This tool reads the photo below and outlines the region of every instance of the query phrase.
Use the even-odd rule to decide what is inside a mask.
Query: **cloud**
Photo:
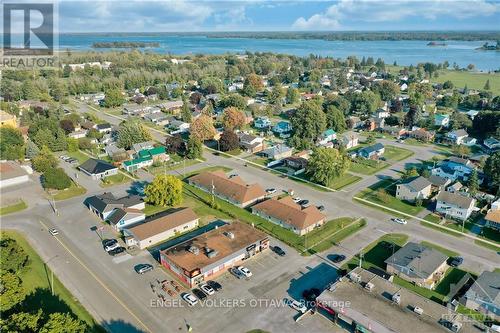
[[[438,18],[449,17],[457,19],[464,19],[478,17],[490,16],[500,11],[500,4],[486,1],[487,0],[459,0],[455,1],[447,0],[422,1],[406,0],[372,1],[374,0],[340,0],[339,2],[327,8],[324,12],[315,14],[308,18],[300,17],[293,23],[292,29],[299,30],[328,30],[342,28],[352,22],[365,23],[374,23],[399,21],[404,23],[405,20],[412,18],[419,18],[429,20],[437,20]]]

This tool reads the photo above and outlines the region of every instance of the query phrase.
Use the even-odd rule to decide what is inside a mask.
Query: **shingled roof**
[[[441,191],[438,196],[437,199],[439,201],[455,205],[461,208],[467,209],[474,203],[474,199],[470,197],[458,194],[445,191]]]

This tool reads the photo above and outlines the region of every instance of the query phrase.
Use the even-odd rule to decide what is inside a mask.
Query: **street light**
[[[53,297],[54,295],[54,284],[53,286],[54,278],[54,272],[52,268],[51,271],[51,292]],[[56,255],[54,256],[47,261],[46,262],[45,264],[48,268],[48,263],[54,259],[58,258],[58,255]]]

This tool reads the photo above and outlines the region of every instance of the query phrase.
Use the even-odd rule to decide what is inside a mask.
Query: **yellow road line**
[[[91,275],[109,294],[133,317],[149,332],[152,332],[132,311],[105,285],[83,262],[75,255],[73,253],[58,237],[54,237],[72,257]],[[39,221],[40,224],[47,229],[49,228],[40,220]]]

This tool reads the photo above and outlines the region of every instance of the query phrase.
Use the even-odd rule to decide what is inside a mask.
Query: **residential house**
[[[259,184],[246,184],[241,177],[237,176],[229,177],[221,170],[216,170],[218,171],[203,172],[189,178],[189,183],[207,192],[212,193],[220,198],[233,204],[239,207],[246,207],[265,198],[266,193]]]
[[[387,103],[385,108],[380,108],[376,110],[375,114],[375,118],[387,118],[391,115],[387,108]]]
[[[437,127],[442,127],[446,128],[449,126],[450,120],[450,116],[447,114],[435,114],[434,119],[434,125]]]
[[[147,157],[138,157],[133,159],[125,161],[122,163],[122,167],[128,172],[132,173],[142,168],[146,168],[152,165],[153,165],[153,161],[151,158]]]
[[[262,151],[264,148],[264,138],[241,132],[239,132],[238,135],[240,146],[244,150],[252,153],[256,153]]]
[[[105,161],[92,158],[90,158],[78,167],[79,170],[91,177],[95,180],[104,178],[109,176],[118,174],[118,168],[115,166]]]
[[[460,182],[456,182],[446,188],[446,191],[452,193],[458,193],[462,190],[463,186]]]
[[[384,133],[394,136],[398,138],[406,134],[407,133],[406,129],[401,127],[395,126],[385,126],[380,130]]]
[[[410,202],[414,202],[419,199],[427,199],[431,196],[432,183],[424,177],[419,176],[401,184],[397,184],[396,189],[396,198]]]
[[[293,149],[284,144],[278,144],[260,152],[260,156],[261,155],[270,159],[276,160],[280,160],[287,157],[292,156],[293,150]]]
[[[328,129],[321,133],[321,134],[318,138],[317,144],[320,145],[325,145],[330,142],[336,139],[337,136],[335,131],[332,129]]]
[[[453,182],[457,180],[467,181],[474,168],[473,163],[466,159],[455,157],[451,157],[446,160],[439,163],[438,166],[432,169],[431,172],[434,175],[449,179]],[[482,179],[480,176],[479,182],[482,183]]]
[[[434,175],[430,175],[428,178],[432,185],[432,192],[438,192],[445,189],[451,182],[450,179],[445,178]]]
[[[471,147],[477,144],[477,139],[475,138],[469,137],[467,137],[462,140],[462,144],[466,146]]]
[[[130,157],[129,156],[125,149],[117,147],[116,144],[112,143],[107,145],[106,144],[105,151],[108,156],[114,160],[125,160]]]
[[[325,223],[326,216],[319,211],[314,205],[304,207],[294,202],[290,196],[287,196],[280,199],[272,198],[252,206],[252,213],[268,220],[280,226],[293,231],[295,233],[302,236]]]
[[[499,199],[494,202],[493,202],[484,219],[486,223],[485,222],[485,226],[495,229],[500,231],[500,199]]]
[[[489,271],[484,271],[476,280],[473,285],[469,288],[460,301],[466,307],[486,315],[491,318],[497,321],[500,321],[500,272],[496,271],[491,272]]]
[[[177,101],[169,101],[158,104],[157,105],[160,109],[165,111],[166,112],[174,114],[180,113],[181,108],[182,110],[183,105],[183,101],[181,100]]]
[[[166,127],[170,130],[170,134],[176,134],[188,132],[190,127],[190,123],[187,123],[180,120],[174,119],[170,119],[168,125],[164,126]]]
[[[431,131],[427,131],[427,130],[423,128],[419,128],[409,132],[409,137],[416,139],[420,141],[427,142],[433,141],[435,136],[435,132]]]
[[[144,120],[145,119],[153,123],[153,124],[163,126],[168,124],[169,123],[167,115],[162,112],[158,112],[158,113],[147,114],[144,116]]]
[[[98,124],[96,125],[96,129],[99,133],[103,133],[102,134],[111,132],[112,128],[111,124],[107,123],[103,123],[102,124]]]
[[[493,153],[500,150],[500,140],[497,139],[493,137],[489,137],[491,138],[488,138],[483,141],[483,145],[487,150],[489,153]]]
[[[307,166],[308,160],[302,157],[292,156],[283,159],[283,161],[284,165],[289,167],[295,170],[303,170]]]
[[[150,158],[155,162],[164,162],[169,160],[169,155],[167,154],[165,146],[158,146],[156,147],[143,149],[138,152],[137,155],[139,157],[146,158]]]
[[[136,154],[143,150],[147,150],[152,149],[156,146],[155,145],[154,141],[144,141],[146,142],[141,142],[133,144],[132,147],[133,150]]]
[[[191,208],[180,208],[173,211],[169,211],[157,214],[143,221],[142,223],[133,225],[123,229],[126,244],[129,246],[137,246],[142,249],[152,246],[182,233],[184,233],[194,229],[199,226],[199,218]]]
[[[449,266],[447,264],[448,256],[435,249],[417,243],[409,242],[390,257],[384,261],[387,265],[386,270],[388,273],[396,275],[405,280],[413,283],[418,286],[430,289],[434,289],[444,277]]]
[[[259,117],[254,120],[254,127],[258,129],[267,129],[271,127],[271,122],[269,118],[267,117]]]
[[[290,122],[285,121],[281,121],[274,125],[272,131],[277,134],[280,138],[286,138],[290,137],[291,134],[290,133],[292,130],[292,126]]]
[[[474,209],[475,205],[475,199],[461,194],[453,193],[446,191],[441,191],[437,197],[436,212],[443,214],[448,217],[449,217],[463,221],[469,218]]]
[[[129,116],[139,116],[145,113],[151,107],[146,105],[140,105],[132,104],[130,105],[125,105],[123,108],[123,109],[122,113]]]
[[[106,223],[107,221],[117,232],[125,228],[143,221],[146,219],[145,214],[142,210],[138,209],[128,208],[115,208],[111,213],[106,219]]]
[[[468,133],[464,129],[460,129],[447,133],[446,135],[447,139],[454,144],[459,145],[464,141],[464,139],[468,137]]]
[[[130,195],[118,198],[111,193],[106,192],[101,195],[95,195],[87,198],[84,203],[88,208],[91,211],[103,220],[107,220],[112,214],[114,210],[119,208],[124,210],[125,209],[143,210],[145,208],[145,204],[141,197],[134,195]]]
[[[365,125],[364,121],[362,121],[359,117],[355,116],[350,116],[347,120],[347,124],[348,128],[352,129],[356,129],[361,128]]]
[[[359,137],[357,133],[352,131],[350,131],[340,135],[340,140],[338,140],[341,145],[347,149],[349,149],[358,146],[359,142]]]
[[[381,143],[376,143],[376,144],[362,148],[358,151],[358,156],[368,159],[377,159],[382,156],[385,151],[385,146]]]
[[[84,129],[80,129],[72,132],[68,134],[68,138],[77,139],[83,138],[87,136],[88,131]]]

